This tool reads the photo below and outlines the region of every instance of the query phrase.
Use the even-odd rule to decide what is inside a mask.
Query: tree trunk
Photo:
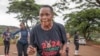
[[[87,39],[87,40],[91,40],[90,33],[91,32],[87,32],[87,37],[86,35]]]
[[[32,27],[32,22],[33,22],[31,19],[31,25]]]
[[[29,27],[27,21],[26,22],[26,27],[28,28]]]
[[[83,35],[86,40],[87,38],[86,37],[86,33],[84,32],[83,31]]]

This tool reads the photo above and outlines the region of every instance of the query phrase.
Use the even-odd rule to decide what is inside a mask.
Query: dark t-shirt
[[[78,38],[79,40],[78,34],[75,34],[74,38],[74,42],[78,42],[79,41]]]
[[[37,47],[37,52],[38,52],[40,56],[59,56],[59,50],[62,44],[66,43],[67,42],[65,29],[64,29],[63,25],[56,23],[54,23],[52,28],[50,30],[46,31],[41,28],[40,24],[35,26],[31,31],[30,40],[30,44],[35,47]]]
[[[2,34],[6,37],[4,37],[4,41],[10,41],[11,36],[11,32],[8,32],[6,31]]]

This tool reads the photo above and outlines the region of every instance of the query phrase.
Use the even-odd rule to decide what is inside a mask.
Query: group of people
[[[5,56],[9,56],[9,55],[10,39],[14,37],[11,36],[16,36],[14,35],[19,34],[19,37],[16,45],[17,47],[18,56],[22,56],[24,53],[24,56],[32,55],[32,54],[36,53],[37,50],[37,56],[68,56],[68,52],[67,41],[68,43],[66,36],[66,34],[64,26],[58,23],[54,22],[53,18],[54,16],[53,8],[51,6],[47,5],[43,5],[40,9],[39,13],[39,17],[40,23],[38,24],[29,31],[25,26],[25,25],[22,21],[20,24],[20,29],[14,33],[12,33],[9,31],[9,27],[7,27],[6,31],[3,33],[4,43],[5,48],[4,49]],[[74,38],[78,40],[77,36],[78,37],[77,35],[76,37]],[[76,48],[77,50],[78,52],[78,48]],[[74,43],[77,44],[76,42]],[[77,46],[79,45],[75,45]]]
[[[26,28],[24,23],[22,21],[20,24],[20,29],[13,33],[10,32],[10,28],[8,27],[7,27],[5,32],[3,33],[4,43],[4,47],[5,45],[4,50],[5,56],[9,56],[9,52],[10,44],[10,39],[12,38],[13,39],[16,34],[19,34],[19,36],[16,46],[17,46],[18,56],[22,56],[22,51],[24,54],[24,56],[28,56],[27,53],[27,48],[29,43],[29,39],[28,38],[30,37],[30,33],[27,28]]]
[[[74,34],[73,38],[74,36],[74,42],[73,40],[75,47],[75,53],[74,53],[76,56],[79,55],[79,32],[77,31],[76,30]],[[71,34],[69,33],[66,34],[67,38],[67,45],[69,48],[69,45],[71,41],[70,42]]]

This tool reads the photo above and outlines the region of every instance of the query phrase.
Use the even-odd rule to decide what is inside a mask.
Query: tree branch
[[[96,0],[96,2],[92,2],[88,0],[85,0],[91,4],[94,4],[95,6],[100,7],[100,3],[99,5],[95,3],[98,1]],[[99,0],[98,4],[100,2]]]
[[[100,0],[96,0],[96,1],[100,6]]]

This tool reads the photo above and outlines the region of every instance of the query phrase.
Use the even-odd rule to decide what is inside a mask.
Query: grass
[[[0,46],[3,45],[3,40],[1,36],[0,39]],[[16,42],[15,38],[14,40],[9,41],[11,42],[11,44],[15,44]]]
[[[100,45],[100,42],[96,41],[93,41],[94,44],[99,45]]]
[[[0,46],[3,45],[3,40],[1,36],[0,39]]]

